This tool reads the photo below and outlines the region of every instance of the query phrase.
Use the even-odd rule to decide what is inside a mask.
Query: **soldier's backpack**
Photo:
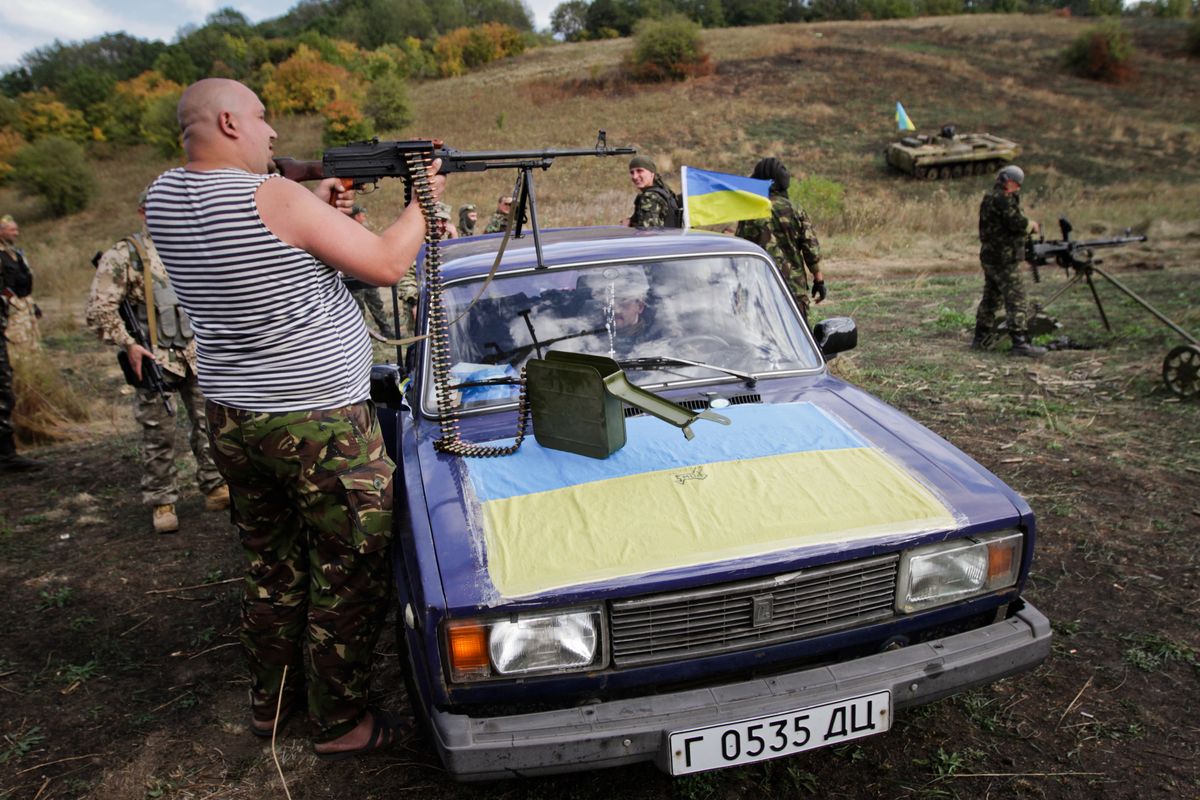
[[[646,190],[656,194],[663,198],[667,206],[668,212],[665,227],[672,228],[683,228],[683,210],[680,196],[670,190],[658,185],[653,185]]]

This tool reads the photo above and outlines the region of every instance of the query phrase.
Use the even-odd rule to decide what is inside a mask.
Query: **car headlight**
[[[1015,585],[1021,563],[1023,534],[1019,532],[1000,532],[939,543],[912,549],[903,553],[900,562],[896,609],[903,614],[958,601]]]
[[[500,618],[459,620],[447,622],[445,642],[451,681],[457,682],[581,671],[603,667],[606,658],[603,643],[602,612],[599,607],[548,612],[524,612]]]

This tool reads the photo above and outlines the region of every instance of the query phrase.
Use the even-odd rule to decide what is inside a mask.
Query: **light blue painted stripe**
[[[514,455],[497,459],[470,459],[465,461],[475,493],[480,502],[560,489],[571,486],[661,470],[800,452],[855,448],[867,446],[852,430],[811,403],[735,406],[719,411],[733,421],[729,427],[701,419],[692,424],[696,437],[688,442],[678,428],[652,417],[637,417],[626,420],[627,444],[607,459],[595,459],[539,446],[531,435]],[[503,445],[512,442],[509,438],[492,444]]]

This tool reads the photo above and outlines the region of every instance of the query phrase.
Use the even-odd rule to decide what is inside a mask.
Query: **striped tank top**
[[[241,410],[276,412],[333,408],[360,402],[368,397],[372,350],[362,315],[337,272],[304,251],[283,242],[264,225],[257,210],[254,194],[263,181],[274,178],[231,168],[198,173],[177,168],[163,174],[151,185],[146,202],[146,223],[180,301],[191,318],[197,346],[199,386],[207,399]]]

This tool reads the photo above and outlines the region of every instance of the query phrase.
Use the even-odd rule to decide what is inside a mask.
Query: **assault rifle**
[[[169,416],[174,416],[174,412],[170,404],[168,393],[168,384],[160,365],[152,358],[142,357],[141,376],[136,373],[126,349],[122,348],[117,353],[118,362],[127,384],[136,388],[143,388],[158,394]],[[127,331],[136,343],[148,351],[153,352],[147,333],[142,327],[135,310],[127,295],[123,295],[118,311]],[[92,257],[92,265],[96,269],[103,254],[99,251]]]
[[[1095,264],[1103,263],[1098,259],[1094,259],[1093,250],[1124,246],[1135,243],[1148,241],[1145,235],[1135,236],[1127,229],[1124,236],[1105,239],[1082,241],[1071,240],[1070,235],[1073,228],[1068,219],[1064,217],[1058,220],[1062,234],[1062,240],[1046,240],[1044,234],[1036,241],[1031,235],[1026,240],[1025,259],[1031,266],[1035,282],[1040,282],[1039,268],[1053,260],[1069,274],[1073,271],[1089,274]]]
[[[500,169],[516,169],[519,173],[513,236],[520,238],[528,209],[538,263],[542,266],[542,252],[537,218],[536,199],[531,178],[532,170],[547,170],[557,158],[589,156],[604,157],[636,154],[636,148],[607,146],[606,131],[600,130],[593,148],[466,152],[444,146],[441,140],[426,139],[394,141],[369,140],[326,150],[320,162],[278,157],[274,159],[275,166],[284,177],[298,181],[318,180],[333,177],[341,179],[345,188],[359,190],[376,184],[385,176],[405,180],[411,192],[410,158],[424,154],[431,160],[441,159],[439,174],[469,173]]]

